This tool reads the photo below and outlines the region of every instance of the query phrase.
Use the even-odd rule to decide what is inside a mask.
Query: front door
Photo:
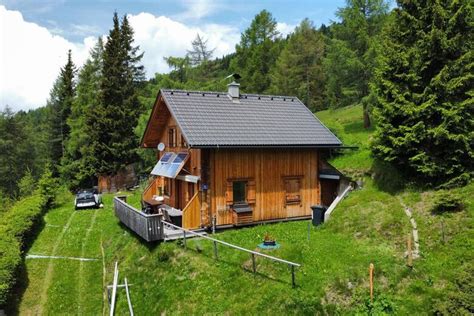
[[[323,206],[329,207],[336,197],[337,195],[337,190],[339,182],[339,180],[323,179],[321,179],[321,202]]]

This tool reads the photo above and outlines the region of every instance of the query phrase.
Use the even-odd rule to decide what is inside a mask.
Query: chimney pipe
[[[228,95],[232,100],[234,102],[239,102],[240,94],[239,90],[240,84],[234,81],[227,85],[228,87]]]

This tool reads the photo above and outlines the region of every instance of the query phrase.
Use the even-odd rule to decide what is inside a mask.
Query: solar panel
[[[171,178],[175,178],[181,170],[188,156],[188,153],[178,153],[178,154],[167,152],[162,157],[155,166],[150,174]]]
[[[172,156],[174,156],[174,153],[168,152],[166,152],[162,157],[159,162],[166,163],[170,161]]]
[[[179,164],[183,162],[187,158],[188,154],[186,153],[180,153],[178,154],[177,154],[173,161],[173,164]]]
[[[153,169],[151,173],[152,175],[165,176],[166,172],[167,169],[170,164],[170,162],[174,160],[175,153],[166,152],[161,158],[158,162]]]
[[[173,159],[171,164],[167,167],[166,174],[165,176],[171,178],[175,178],[183,167],[188,155],[187,153],[178,153]]]

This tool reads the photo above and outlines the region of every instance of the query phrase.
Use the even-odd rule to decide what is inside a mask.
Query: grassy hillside
[[[63,196],[62,203],[46,215],[44,228],[28,253],[95,258],[99,260],[86,262],[63,259],[26,259],[23,291],[18,296],[17,308],[21,314],[39,313],[56,314],[76,313],[99,314],[107,310],[103,287],[112,283],[114,262],[119,261],[120,281],[126,276],[131,285],[131,296],[136,314],[225,314],[295,314],[340,313],[345,314],[366,313],[429,314],[436,311],[447,314],[472,310],[473,215],[474,184],[450,192],[461,196],[466,207],[463,211],[441,215],[433,215],[430,211],[434,193],[407,189],[394,193],[385,192],[369,177],[365,177],[363,188],[353,192],[337,208],[331,220],[318,228],[310,227],[310,236],[308,241],[308,221],[303,221],[265,225],[219,232],[214,237],[254,250],[267,232],[281,243],[280,249],[267,252],[272,255],[303,264],[296,274],[297,288],[292,289],[289,267],[258,259],[256,277],[251,272],[251,261],[249,256],[230,249],[219,247],[219,261],[214,261],[212,244],[205,240],[193,239],[186,250],[179,241],[159,244],[145,243],[132,232],[120,224],[112,212],[112,195],[104,196],[105,209],[74,212],[70,196]],[[362,112],[360,107],[351,107],[339,110],[322,112],[317,115],[348,145],[357,145],[360,149],[334,158],[332,162],[338,168],[362,175],[373,169],[368,147],[371,131],[364,130],[361,123]],[[407,237],[411,230],[410,223],[403,210],[402,203],[412,208],[420,236],[421,258],[416,260],[412,269],[407,267],[404,255]],[[370,303],[368,285],[368,269],[370,262],[375,265],[375,301]],[[124,291],[119,291],[117,314],[126,314],[128,310]],[[131,203],[137,203],[140,195],[130,193]]]
[[[363,126],[362,114],[362,110],[361,106],[351,106],[340,109],[320,111],[315,115],[334,133],[337,135],[346,146],[357,146],[358,148],[354,150],[344,150],[344,154],[333,158],[331,162],[335,167],[349,174],[360,174],[368,172],[372,166],[372,160],[369,147],[370,137],[373,132],[374,128],[365,129]]]

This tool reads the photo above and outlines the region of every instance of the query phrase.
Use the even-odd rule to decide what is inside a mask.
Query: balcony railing
[[[163,240],[165,235],[162,220],[162,215],[157,214],[147,215],[128,204],[123,200],[118,197],[114,197],[114,205],[115,213],[122,223],[132,230],[138,235],[149,242],[152,241]]]

